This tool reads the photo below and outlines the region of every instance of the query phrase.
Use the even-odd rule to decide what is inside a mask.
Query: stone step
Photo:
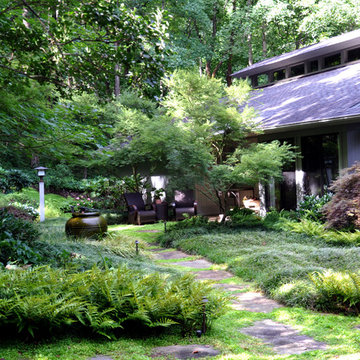
[[[177,262],[173,262],[168,264],[169,265],[174,265],[192,268],[199,269],[212,267],[210,266],[214,265],[210,262],[204,259],[200,259],[196,260],[193,260]]]
[[[319,350],[325,350],[328,346],[321,342],[316,341],[308,336],[299,334],[297,330],[288,325],[282,324],[269,319],[257,321],[250,327],[240,329],[241,333],[261,339],[267,344],[271,345],[276,353],[281,354],[301,354],[308,351]]]
[[[157,347],[153,349],[151,357],[155,358],[159,357],[164,358],[164,357],[174,359],[188,359],[208,357],[213,357],[219,355],[220,353],[219,351],[208,345],[200,345],[194,344],[192,345],[178,345],[162,347]]]
[[[276,308],[284,307],[282,305],[275,301],[266,297],[259,293],[253,292],[243,292],[245,293],[231,294],[236,297],[236,299],[231,306],[236,310],[245,310],[253,312],[268,313],[272,311]]]

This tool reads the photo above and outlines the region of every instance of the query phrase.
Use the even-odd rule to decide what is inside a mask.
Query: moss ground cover
[[[226,264],[234,274],[247,281],[254,281],[257,286],[276,299],[292,306],[303,306],[325,310],[333,310],[334,306],[323,297],[322,290],[316,289],[314,283],[309,279],[309,274],[316,272],[323,272],[330,269],[336,272],[342,272],[346,271],[355,272],[360,271],[360,247],[329,245],[325,240],[289,232],[242,228],[237,230],[224,228],[208,229],[201,227],[168,232],[160,238],[162,243],[171,244],[193,254],[199,254],[205,256],[213,262]],[[358,287],[359,283],[353,286]]]

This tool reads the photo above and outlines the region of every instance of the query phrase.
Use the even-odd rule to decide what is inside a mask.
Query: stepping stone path
[[[243,290],[249,287],[249,285],[238,285],[222,283],[217,283],[212,285],[214,286],[212,287],[218,288],[225,289],[223,290],[230,291],[234,291]]]
[[[239,329],[242,333],[262,339],[267,343],[273,345],[273,350],[279,354],[300,354],[307,351],[316,350],[322,350],[326,349],[326,344],[318,342],[307,336],[303,335],[299,335],[299,332],[290,326],[275,322],[268,319],[266,320],[255,322],[251,327]]]
[[[327,348],[326,344],[318,342],[307,336],[299,334],[299,332],[290,326],[279,323],[269,319],[254,322],[252,326],[239,329],[241,333],[261,339],[267,344],[271,345],[274,351],[279,354],[301,354],[308,351],[319,350],[323,350]],[[175,346],[157,347],[152,350],[151,357],[156,358],[160,357],[168,359],[191,359],[195,358],[212,357],[219,355],[219,351],[207,345],[185,345],[187,346],[173,345]],[[252,292],[245,292],[232,294],[235,298],[232,305],[233,309],[237,310],[264,313],[268,313],[283,306],[275,301],[267,298],[260,293]],[[234,277],[232,273],[222,270],[204,270],[200,271],[193,271],[198,280],[211,280],[217,282]],[[179,250],[171,251],[162,248],[150,249],[157,260],[185,259],[191,256]],[[206,269],[212,266],[212,263],[204,259],[186,260],[166,263],[166,266],[180,266],[197,269]],[[213,286],[228,291],[237,291],[246,289],[249,285],[239,285],[220,283],[215,283]],[[342,357],[336,357],[330,360],[351,360],[360,359],[359,354],[355,354]],[[105,356],[97,356],[88,360],[114,360],[109,357]],[[159,232],[156,230],[151,231],[145,230],[138,230],[141,232]]]
[[[196,269],[207,268],[211,267],[213,264],[203,259],[201,259],[199,260],[184,261],[178,262],[174,262],[170,265],[176,265],[185,267],[196,268]]]
[[[163,250],[161,251],[155,252],[155,258],[159,260],[160,260],[181,259],[190,257],[189,256],[189,255],[183,252],[179,251],[163,251],[167,249],[161,249]]]
[[[167,356],[168,357],[178,359],[191,359],[196,358],[211,357],[219,355],[221,353],[217,350],[216,350],[210,346],[204,345],[188,345],[184,346],[178,345],[174,345],[176,346],[158,347],[153,349],[152,353],[152,357],[154,358]]]
[[[194,272],[194,273],[199,280],[210,280],[219,281],[230,278],[234,277],[234,275],[226,271],[222,270],[206,270],[202,271],[198,271]]]
[[[307,351],[326,349],[326,344],[317,341],[307,336],[299,334],[299,332],[290,326],[286,325],[268,319],[255,322],[252,326],[240,329],[241,333],[261,339],[267,344],[271,345],[274,351],[279,354],[301,354]],[[233,309],[237,310],[264,313],[271,313],[274,309],[282,307],[282,305],[273,300],[267,298],[260,293],[252,292],[243,292],[232,294],[235,298],[232,305]],[[188,359],[206,356],[216,356],[219,352],[213,354],[197,353],[193,353],[193,349],[197,349],[197,345],[191,345],[187,347],[174,346],[157,348],[153,349],[152,357],[157,356],[168,356],[172,359]],[[212,280],[216,282],[226,279],[234,277],[232,273],[222,270],[203,270],[193,272],[199,280]],[[169,263],[165,264],[168,266],[180,266],[197,269],[212,267],[212,263],[204,259],[197,260],[187,260]],[[156,259],[184,259],[191,256],[181,251],[166,251],[160,249],[154,252]],[[221,283],[217,283],[213,286],[229,291],[237,291],[246,289],[249,285],[238,285]]]
[[[268,313],[272,311],[276,308],[284,307],[282,305],[275,301],[265,297],[259,293],[251,292],[244,292],[246,293],[233,294],[236,298],[232,306],[235,310],[246,310],[252,312]]]

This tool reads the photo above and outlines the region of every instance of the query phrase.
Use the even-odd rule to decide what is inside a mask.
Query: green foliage
[[[209,224],[209,220],[207,217],[203,216],[192,216],[194,217],[186,218],[181,221],[176,222],[171,224],[168,228],[169,231],[174,231],[183,229],[187,229],[197,227],[206,226]]]
[[[262,218],[254,213],[254,211],[250,209],[246,208],[235,208],[226,214],[230,217],[230,221],[237,226],[252,227],[262,226]]]
[[[31,188],[25,188],[21,192],[8,194],[0,197],[0,206],[12,206],[13,204],[20,203],[31,207],[37,209],[39,202],[39,195],[38,191]],[[67,206],[69,200],[62,196],[55,194],[45,194],[45,214],[46,218],[50,218],[62,216],[64,212],[60,209]]]
[[[314,285],[317,291],[317,307],[322,310],[333,311],[358,314],[360,311],[360,277],[359,273],[347,271],[333,271],[329,269],[329,270],[322,272],[314,272],[308,276]]]
[[[286,143],[282,144],[278,141],[273,141],[269,143],[259,143],[243,148],[237,148],[231,157],[227,161],[233,168],[234,177],[233,181],[240,183],[251,184],[253,185],[259,182],[268,183],[272,178],[280,180],[282,179],[282,169],[284,165],[295,161],[297,154],[294,147]]]
[[[324,212],[326,216],[327,227],[337,229],[342,229],[346,228],[351,229],[357,228],[360,229],[360,163],[357,163],[349,168],[343,170],[340,177],[331,185],[330,190],[335,193],[330,202],[324,206]]]
[[[104,97],[111,97],[115,81],[114,70],[117,65],[116,73],[121,79],[122,85],[132,85],[150,92],[162,75],[165,50],[166,23],[160,10],[155,10],[138,16],[135,9],[122,2],[116,3],[99,0],[86,3],[78,1],[60,4],[52,0],[43,0],[38,3],[8,6],[12,3],[6,0],[2,4],[0,30],[3,47],[1,51],[1,63],[3,70],[2,83],[31,79],[52,83],[62,92],[78,90],[95,92]],[[10,49],[12,49],[12,58],[8,57]],[[120,69],[125,69],[125,75]]]
[[[47,173],[46,178],[45,184],[46,188],[53,192],[58,192],[64,190],[72,191],[77,192],[83,192],[85,188],[84,182],[75,178],[72,173],[70,167],[65,164],[57,164],[54,168],[50,168]]]
[[[35,263],[39,261],[39,255],[31,248],[31,244],[39,237],[39,230],[31,223],[17,218],[13,215],[7,212],[6,209],[0,209],[0,262],[5,265],[9,262],[16,262],[24,264],[31,263]]]
[[[275,229],[280,229],[285,231],[289,231],[301,234],[305,234],[311,237],[325,240],[327,243],[335,245],[343,245],[360,246],[360,230],[351,231],[343,231],[327,229],[325,225],[318,222],[306,219],[302,219],[300,222],[282,218],[276,223],[271,226]]]
[[[290,282],[286,283],[275,289],[271,292],[271,296],[276,300],[289,306],[297,307],[302,306],[308,308],[314,309],[318,306],[319,296],[314,284],[307,279],[302,279],[300,280],[294,280]]]
[[[96,267],[82,273],[72,273],[66,270],[54,270],[49,267],[40,267],[25,271],[0,271],[0,284],[12,283],[11,287],[0,285],[0,328],[33,336],[46,335],[71,329],[88,329],[95,333],[108,337],[113,337],[122,330],[126,332],[133,328],[140,332],[147,328],[178,326],[185,332],[201,326],[203,306],[201,297],[206,296],[209,300],[207,307],[207,316],[210,322],[221,314],[227,297],[215,291],[208,285],[195,281],[193,275],[187,275],[170,278],[156,273],[148,275],[124,267],[102,270]]]
[[[274,209],[270,209],[272,210],[268,211],[263,219],[263,225],[267,228],[271,229],[280,230],[282,229],[282,225],[283,223],[287,223],[289,221],[296,221],[298,220],[298,216],[297,212],[293,211],[291,211],[281,210],[280,212]]]
[[[336,272],[349,271],[354,272],[360,269],[359,255],[360,251],[358,247],[344,247],[342,242],[333,240],[329,246],[330,237],[312,237],[287,231],[265,231],[261,228],[253,229],[242,228],[241,231],[225,225],[218,224],[212,228],[205,226],[178,230],[169,232],[161,236],[162,244],[179,247],[189,253],[202,255],[214,262],[228,265],[229,270],[246,281],[254,281],[258,287],[274,298],[290,306],[305,306],[313,309],[317,308],[322,310],[331,309],[335,311],[355,311],[346,304],[345,297],[342,299],[329,296],[325,302],[318,288],[310,280],[308,275],[317,272],[321,273],[327,269],[332,269]],[[310,224],[295,223],[303,227],[309,226],[309,232],[318,234],[316,226],[310,231]],[[287,222],[286,215],[282,219]],[[323,227],[324,225],[313,223]]]
[[[323,206],[329,202],[334,194],[327,192],[323,196],[315,195],[305,195],[303,201],[299,202],[298,213],[299,217],[302,218],[311,220],[316,221],[325,222],[325,218],[324,214],[322,210]]]
[[[16,191],[20,191],[25,188],[33,184],[33,179],[26,173],[21,170],[16,169],[8,170],[2,169],[0,166],[0,191],[5,194]]]
[[[135,175],[119,177],[110,177],[98,176],[92,179],[88,179],[85,184],[86,191],[94,202],[93,207],[104,209],[111,209],[124,210],[125,205],[123,197],[123,194],[129,192],[141,192],[149,188],[149,184],[146,182],[146,178],[138,174]]]

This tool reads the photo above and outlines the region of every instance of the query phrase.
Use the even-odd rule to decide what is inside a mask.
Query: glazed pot
[[[103,234],[107,232],[107,223],[104,217],[101,216],[99,212],[95,212],[81,213],[75,212],[70,219],[66,222],[65,229],[67,236],[84,237],[95,237],[99,235]]]

